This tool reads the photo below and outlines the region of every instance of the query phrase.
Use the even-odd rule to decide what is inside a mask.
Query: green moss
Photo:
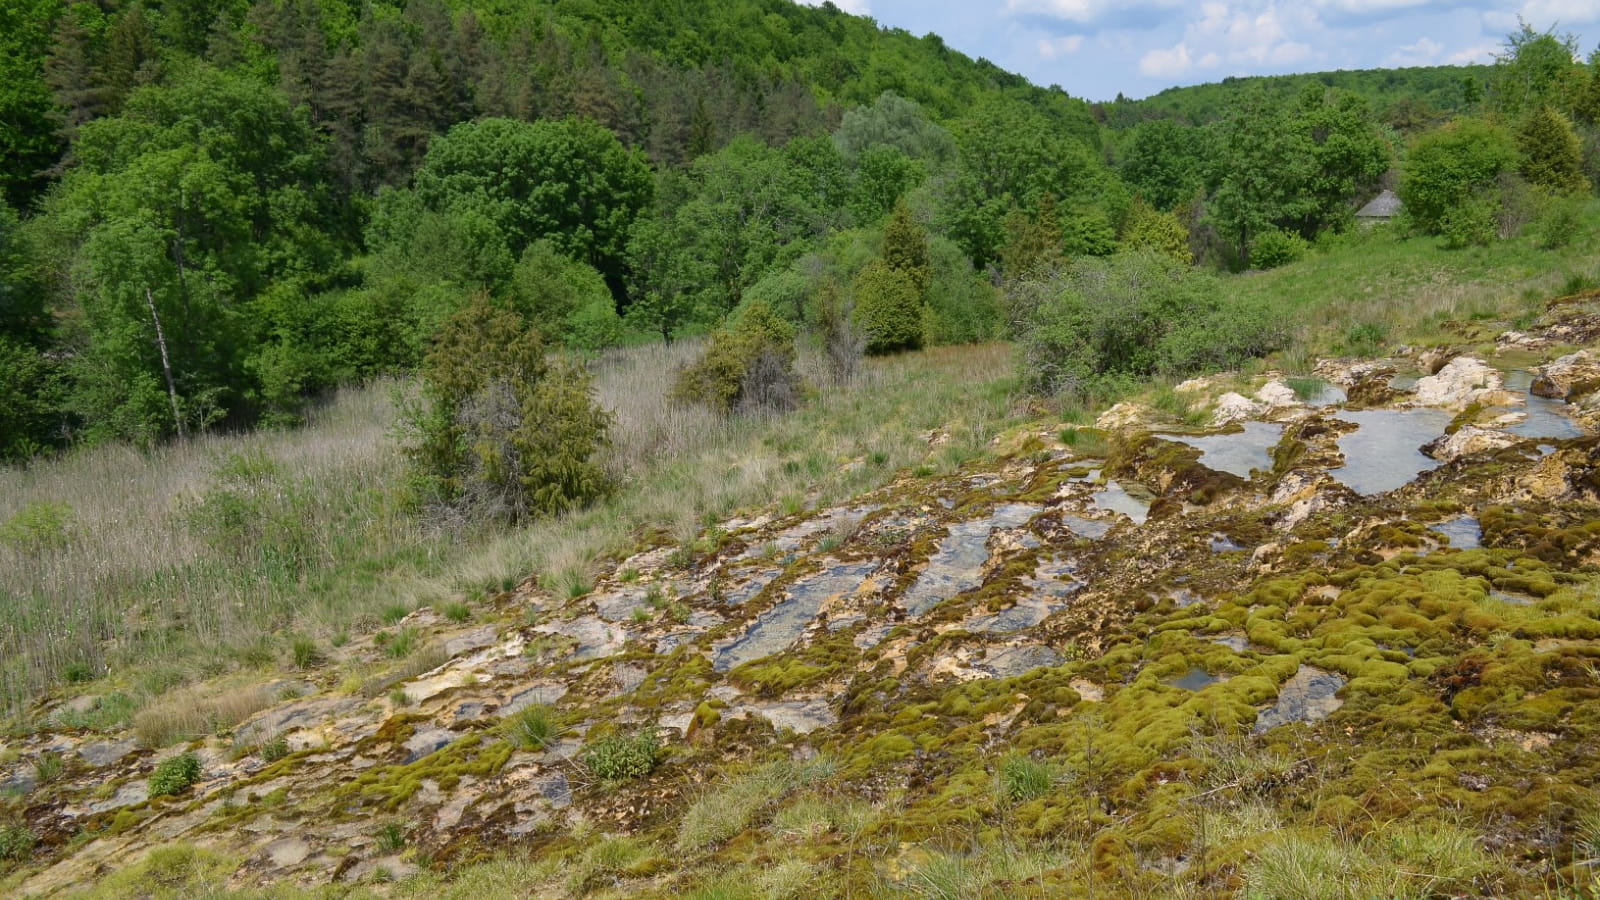
[[[421,789],[423,781],[433,781],[442,791],[454,790],[465,776],[481,780],[497,774],[515,749],[510,742],[501,740],[486,743],[482,735],[470,734],[427,756],[408,764],[376,767],[360,774],[352,780],[334,789],[333,796],[339,801],[391,812],[396,811]]]

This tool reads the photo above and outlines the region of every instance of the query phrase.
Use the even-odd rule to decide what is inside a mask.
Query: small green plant
[[[629,616],[634,624],[643,624],[649,621],[650,617],[650,612],[644,607],[636,607]]]
[[[1251,251],[1251,263],[1254,267],[1262,269],[1272,269],[1295,262],[1304,257],[1309,250],[1309,244],[1297,234],[1278,230],[1270,230],[1260,236]]]
[[[38,554],[65,547],[70,539],[74,521],[74,514],[71,506],[61,503],[34,501],[21,508],[11,518],[0,524],[0,545],[4,545],[26,554]]]
[[[507,739],[520,748],[534,750],[542,750],[549,746],[556,736],[558,730],[551,711],[548,707],[535,705],[514,714],[503,721],[502,728]]]
[[[39,784],[49,784],[59,779],[64,769],[64,762],[61,756],[55,753],[47,752],[41,754],[34,764],[35,776]]]
[[[67,663],[63,670],[63,677],[69,684],[80,684],[94,680],[97,674],[95,670],[89,663],[81,661],[75,661]]]
[[[0,860],[20,862],[30,858],[37,838],[25,824],[14,823],[0,826]]]
[[[410,655],[416,647],[420,637],[418,630],[409,626],[396,631],[382,646],[386,654],[393,659],[400,659]]]
[[[295,668],[308,669],[320,664],[321,655],[314,640],[308,637],[296,636],[291,640],[291,654]]]
[[[1346,353],[1357,356],[1375,356],[1381,354],[1383,342],[1387,336],[1387,329],[1379,322],[1364,322],[1353,325],[1347,330],[1343,344]]]
[[[160,762],[149,779],[149,793],[151,797],[169,796],[182,793],[199,780],[202,770],[199,757],[190,751]]]
[[[1054,779],[1052,771],[1046,764],[1022,754],[1012,754],[1005,757],[1000,764],[998,776],[1000,797],[1005,801],[1012,803],[1023,803],[1045,795],[1053,787]]]
[[[583,754],[583,762],[592,773],[608,782],[617,782],[641,777],[650,773],[659,762],[660,746],[657,736],[651,731],[641,731],[630,735],[622,734],[608,735],[590,744]]]
[[[258,750],[259,757],[266,763],[275,762],[289,755],[289,746],[286,739],[280,735],[262,743]]]
[[[403,707],[409,705],[410,701],[410,697],[403,687],[395,687],[389,693],[388,698],[392,704],[398,707]]]
[[[1316,396],[1322,391],[1326,383],[1320,379],[1308,376],[1292,376],[1286,379],[1286,384],[1302,402],[1307,401]]]
[[[411,611],[409,607],[403,604],[392,604],[385,607],[380,616],[380,620],[385,626],[394,625],[406,617]]]
[[[440,613],[450,622],[459,624],[468,621],[471,616],[471,610],[469,606],[461,601],[445,603]]]
[[[395,853],[404,849],[407,842],[407,833],[402,823],[390,821],[380,825],[374,835],[377,847],[383,853]]]

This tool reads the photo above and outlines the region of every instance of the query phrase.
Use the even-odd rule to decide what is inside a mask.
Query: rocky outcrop
[[[1492,392],[1500,392],[1504,384],[1500,372],[1480,359],[1464,356],[1455,358],[1441,368],[1436,374],[1421,378],[1417,383],[1412,401],[1420,405],[1459,410],[1477,402],[1494,403],[1502,398],[1485,396]]]
[[[1504,432],[1468,425],[1460,428],[1451,434],[1444,435],[1428,443],[1422,448],[1424,453],[1434,459],[1448,463],[1462,457],[1506,448],[1518,442],[1517,438]]]
[[[1590,350],[1582,350],[1538,367],[1535,371],[1535,377],[1530,389],[1537,396],[1571,401],[1600,390],[1600,355]]]

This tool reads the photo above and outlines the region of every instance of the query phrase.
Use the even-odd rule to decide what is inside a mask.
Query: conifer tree
[[[915,221],[905,203],[897,203],[885,228],[882,252],[882,259],[887,266],[904,274],[916,290],[920,298],[925,296],[931,282],[932,272],[926,232]]]
[[[1517,142],[1522,155],[1521,173],[1530,183],[1566,193],[1579,193],[1587,190],[1589,186],[1583,173],[1581,144],[1571,125],[1564,116],[1547,105],[1529,114],[1518,129]]]

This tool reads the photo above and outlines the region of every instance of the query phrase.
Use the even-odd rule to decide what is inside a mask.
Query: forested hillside
[[[1403,132],[1428,127],[1459,113],[1471,113],[1482,100],[1494,73],[1492,66],[1427,66],[1392,69],[1351,70],[1274,76],[1228,77],[1219,82],[1167,89],[1141,100],[1118,98],[1115,102],[1095,105],[1096,116],[1114,128],[1127,128],[1149,119],[1168,118],[1201,125],[1221,117],[1232,99],[1241,92],[1258,88],[1277,95],[1294,96],[1311,84],[1348,92],[1362,97],[1382,121]]]

